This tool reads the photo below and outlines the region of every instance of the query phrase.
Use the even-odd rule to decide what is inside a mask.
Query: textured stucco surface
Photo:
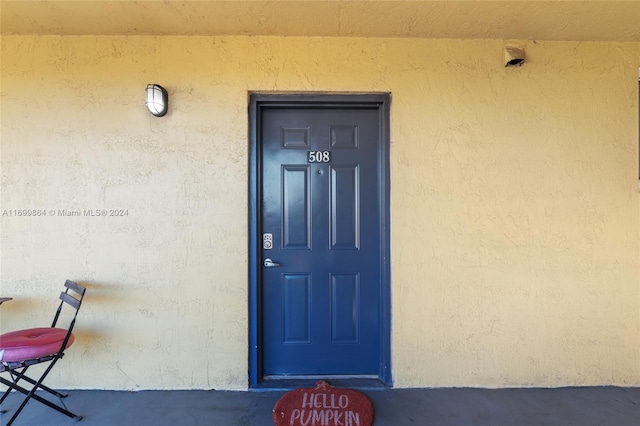
[[[616,0],[595,1],[553,0],[472,1],[464,0],[377,0],[373,1],[351,0],[202,0],[195,1],[173,0],[120,1],[113,0],[0,0],[0,35],[121,35],[228,36],[393,37],[457,39],[502,39],[509,38],[542,40],[640,42],[640,1]]]
[[[638,74],[640,43],[526,42],[527,63],[522,68],[503,68],[502,41],[248,37],[186,37],[2,36],[1,62],[1,209],[76,210],[127,209],[126,217],[1,217],[1,294],[16,297],[0,309],[2,331],[51,320],[54,299],[67,277],[88,284],[89,291],[77,328],[77,342],[67,355],[65,374],[53,372],[51,383],[68,388],[155,389],[192,388],[242,389],[247,387],[248,297],[247,265],[248,91],[391,92],[392,361],[395,386],[485,386],[640,385],[640,242],[638,190]],[[149,116],[144,106],[144,87],[154,81],[168,88],[171,110],[162,120]]]

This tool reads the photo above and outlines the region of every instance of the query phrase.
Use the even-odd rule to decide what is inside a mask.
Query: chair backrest
[[[65,303],[73,309],[73,316],[70,322],[68,330],[70,334],[75,324],[77,313],[82,303],[86,289],[85,287],[71,280],[66,280],[65,284],[66,290],[61,293],[59,297],[61,301],[58,307],[51,327],[55,327],[57,323]]]

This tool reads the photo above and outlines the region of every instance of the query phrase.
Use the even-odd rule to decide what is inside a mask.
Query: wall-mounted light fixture
[[[162,117],[167,113],[168,105],[168,94],[166,90],[161,86],[157,84],[149,84],[146,89],[147,98],[146,99],[146,106],[150,113],[157,117]]]

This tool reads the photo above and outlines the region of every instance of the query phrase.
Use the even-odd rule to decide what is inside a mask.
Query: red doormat
[[[318,381],[315,388],[302,388],[291,391],[283,395],[276,404],[273,410],[273,417],[275,426],[372,426],[374,417],[373,407],[367,396],[360,392],[352,389],[335,388],[324,381]]]

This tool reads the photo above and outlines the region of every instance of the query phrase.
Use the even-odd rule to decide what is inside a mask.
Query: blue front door
[[[258,146],[261,168],[260,178],[258,258],[261,371],[263,377],[318,375],[382,376],[384,367],[383,353],[388,342],[388,329],[385,325],[385,308],[388,304],[385,282],[385,248],[383,173],[384,116],[379,103],[365,104],[285,104],[261,107],[257,122]]]

